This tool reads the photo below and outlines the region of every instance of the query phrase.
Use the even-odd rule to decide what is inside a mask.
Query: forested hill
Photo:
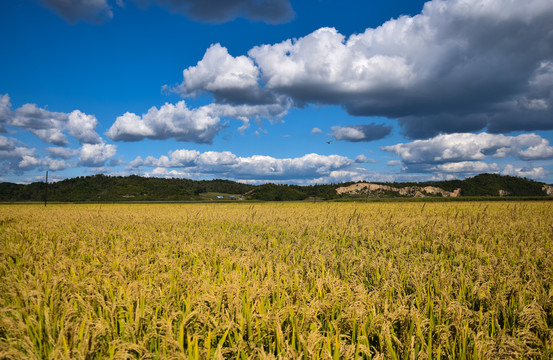
[[[145,178],[133,175],[126,177],[116,177],[101,175],[94,175],[85,177],[79,177],[48,184],[47,195],[49,201],[74,202],[99,201],[172,201],[203,200],[202,194],[212,193],[237,194],[244,194],[251,190],[254,186],[226,180],[197,181],[184,179]],[[0,183],[0,201],[44,201],[45,191],[45,185],[42,181],[25,185],[9,183]]]
[[[197,181],[185,179],[146,178],[133,175],[126,177],[116,177],[101,175],[79,177],[48,184],[48,201],[63,202],[82,202],[157,201],[217,201],[247,199],[254,200],[277,201],[316,199],[323,200],[341,199],[403,197],[414,197],[413,192],[407,194],[388,190],[384,191],[336,192],[338,188],[351,187],[357,183],[348,183],[306,186],[265,184],[256,186],[227,180],[207,180]],[[433,194],[424,192],[424,186],[442,189],[446,192],[452,192],[460,188],[459,194],[463,197],[484,196],[547,196],[547,190],[552,191],[552,187],[542,183],[522,178],[492,174],[482,174],[468,179],[425,183],[393,183],[389,184],[379,183],[384,188],[404,189],[409,188],[421,188],[414,196],[442,196],[442,194]],[[42,181],[25,185],[4,182],[0,184],[0,202],[29,201],[44,201],[46,186]],[[368,183],[358,183],[366,186]]]

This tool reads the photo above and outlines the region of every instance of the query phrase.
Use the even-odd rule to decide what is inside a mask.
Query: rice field
[[[384,203],[276,203],[85,205],[0,205],[0,359],[468,359],[553,359],[553,202],[510,202]]]

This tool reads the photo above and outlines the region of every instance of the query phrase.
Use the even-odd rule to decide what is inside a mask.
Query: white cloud
[[[66,137],[62,132],[64,124],[67,120],[67,115],[59,112],[52,112],[42,108],[39,108],[37,105],[28,103],[23,105],[12,113],[7,123],[8,125],[22,128],[29,131],[44,141],[50,143],[58,145],[65,145],[68,143]]]
[[[28,170],[38,168],[42,169],[46,169],[54,171],[58,171],[63,170],[69,167],[73,166],[64,160],[58,160],[47,158],[41,158],[33,156],[25,155],[19,163],[18,165],[20,169]]]
[[[19,165],[26,158],[32,158],[36,157],[35,150],[34,148],[29,148],[22,146],[18,146],[10,148],[9,146],[5,149],[0,149],[0,173],[4,174],[13,173],[21,173],[22,170]],[[28,161],[33,161],[29,159]]]
[[[97,134],[96,129],[98,122],[95,116],[85,114],[78,110],[69,113],[67,127],[70,135],[82,143],[93,144],[97,144],[101,142],[101,137]]]
[[[553,147],[549,145],[549,141],[543,138],[540,143],[534,146],[530,146],[526,149],[519,152],[519,157],[524,160],[552,159],[553,157]]]
[[[144,161],[141,156],[137,156],[135,159],[128,163],[127,170],[135,169],[144,165]]]
[[[61,112],[53,112],[39,107],[35,104],[27,103],[11,112],[10,95],[0,95],[0,131],[4,129],[3,124],[5,125],[18,127],[30,132],[45,142],[57,145],[66,145],[69,143],[66,136],[65,131],[82,143],[97,143],[101,140],[95,130],[98,122],[94,116],[85,114],[77,110],[69,114]]]
[[[103,166],[106,161],[116,155],[116,145],[107,144],[102,142],[98,144],[85,144],[81,147],[80,151],[80,155],[78,160],[78,164],[82,166],[93,167],[99,167]]]
[[[549,156],[552,150],[547,140],[536,134],[524,134],[516,136],[495,135],[486,133],[475,134],[470,133],[442,134],[427,140],[417,140],[410,143],[404,143],[381,147],[382,150],[398,154],[405,164],[440,163],[483,160],[491,156],[497,158],[511,157],[518,156],[524,160],[544,158]]]
[[[70,149],[62,147],[49,147],[45,149],[46,151],[51,157],[56,158],[65,159],[69,159],[79,153],[79,151],[74,149]]]
[[[184,82],[177,88],[184,96],[196,96],[201,93],[207,91],[223,97],[228,96],[234,96],[231,94],[244,92],[248,93],[257,92],[261,90],[258,82],[259,78],[259,69],[254,65],[253,60],[245,56],[232,57],[228,52],[226,48],[217,43],[207,49],[203,58],[196,66],[191,66],[183,71]],[[241,96],[249,96],[246,94],[241,94]]]
[[[154,177],[175,178],[190,178],[194,177],[194,174],[189,174],[191,173],[175,170],[169,170],[166,168],[161,167],[153,169],[150,173],[146,173],[146,177]]]
[[[432,173],[438,178],[447,178],[448,174],[455,174],[456,177],[461,176],[474,175],[480,173],[501,173],[505,175],[521,176],[536,179],[542,179],[549,173],[544,168],[528,166],[516,167],[515,162],[553,158],[553,148],[549,145],[549,141],[536,134],[525,134],[514,136],[495,135],[486,133],[474,134],[465,133],[440,135],[427,140],[418,140],[408,143],[382,147],[382,150],[398,154],[402,161],[391,161],[394,165],[405,164],[403,171],[410,173]],[[489,159],[505,159],[510,162],[502,168],[496,162],[489,162]]]
[[[37,157],[29,155],[23,155],[21,160],[18,165],[20,169],[27,169],[34,168],[40,165],[42,165],[42,160]]]
[[[0,151],[9,151],[15,149],[16,145],[16,141],[13,139],[5,137],[1,135],[0,136]]]
[[[313,134],[317,134],[322,133],[322,130],[319,128],[316,127],[312,129],[311,132]]]
[[[21,174],[22,172],[34,169],[47,170],[60,170],[74,166],[64,160],[58,160],[47,157],[41,158],[36,152],[36,148],[29,148],[22,146],[17,146],[15,147],[10,147],[3,149],[0,148],[0,171],[4,174],[12,173]]]
[[[365,134],[361,130],[354,127],[343,127],[335,126],[331,128],[332,132],[331,136],[333,136],[336,140],[359,141],[364,140]]]
[[[310,182],[316,184],[327,183],[338,183],[350,181],[358,182],[361,181],[366,181],[374,175],[374,174],[367,171],[363,169],[357,169],[353,170],[340,170],[332,171],[326,176],[315,179]]]
[[[158,158],[153,157],[149,156],[140,164],[141,158],[137,157],[132,163],[137,164],[153,167],[163,167],[167,168],[172,167],[172,168],[179,167],[186,167],[193,166],[197,161],[201,154],[199,151],[193,150],[179,149],[181,150],[170,151],[168,156],[164,155]]]
[[[211,104],[204,107],[217,116],[233,118],[246,122],[253,118],[256,119],[260,119],[264,118],[274,122],[279,122],[284,117],[292,104],[285,99],[280,99],[283,100],[273,104],[243,105],[215,104]]]
[[[288,40],[278,44],[254,47],[248,54],[256,61],[262,71],[264,81],[267,87],[278,90],[301,100],[316,102],[327,96],[329,100],[337,96],[341,97],[347,94],[354,95],[358,93],[391,84],[400,84],[406,86],[411,76],[412,71],[403,58],[394,55],[390,56],[379,54],[369,54],[365,46],[356,46],[356,40],[346,42],[345,37],[333,28],[321,28],[310,34],[294,41]],[[298,90],[310,90],[303,95]]]
[[[61,160],[46,158],[45,163],[49,170],[55,171],[59,171],[68,168],[73,167],[74,165],[64,160]]]
[[[365,142],[377,140],[385,137],[391,133],[392,127],[381,124],[370,123],[366,125],[344,126],[345,127],[335,126],[331,128],[332,132],[331,136],[335,138],[335,140],[342,140],[346,141],[355,142],[365,141]]]
[[[455,162],[447,163],[436,165],[430,169],[435,172],[456,173],[472,173],[476,174],[481,173],[495,173],[499,172],[499,166],[495,163],[488,164],[482,161],[463,161],[459,162]]]
[[[200,166],[226,166],[238,163],[237,156],[228,151],[220,152],[213,151],[209,151],[203,153],[198,157],[197,162]]]
[[[211,115],[211,111],[206,107],[201,107],[197,109],[188,109],[184,101],[180,101],[175,105],[166,103],[158,109],[155,107],[150,108],[146,114],[141,117],[135,114],[126,112],[124,115],[118,117],[106,134],[110,139],[118,141],[137,141],[145,138],[158,139],[163,139],[174,138],[180,141],[187,141],[199,143],[211,143],[214,137],[222,127],[219,123],[219,118]]]
[[[359,154],[355,159],[355,162],[358,163],[373,163],[377,162],[376,160],[369,158],[363,154]]]
[[[197,160],[200,155],[200,152],[195,150],[179,149],[181,150],[170,151],[169,154],[174,164],[170,167],[181,167],[186,166],[193,163]]]
[[[159,108],[153,107],[145,114],[141,116],[128,112],[117,118],[106,134],[111,139],[117,141],[138,141],[145,138],[156,139],[165,139],[174,138],[179,141],[183,141],[199,143],[212,143],[213,139],[223,127],[219,118],[224,117],[234,118],[243,121],[244,125],[238,130],[243,131],[248,125],[250,118],[265,118],[278,120],[284,116],[289,108],[289,104],[244,105],[212,104],[192,109],[189,109],[184,101],[180,101],[175,105],[167,103]]]
[[[249,157],[240,157],[228,151],[220,152],[210,151],[202,153],[196,151],[183,149],[169,152],[169,156],[162,156],[158,158],[148,157],[142,162],[137,158],[132,162],[136,165],[142,165],[157,168],[156,174],[160,174],[161,168],[184,168],[180,172],[188,174],[192,174],[196,177],[219,176],[223,175],[228,178],[255,180],[271,180],[302,179],[323,176],[335,170],[348,168],[354,162],[348,158],[336,155],[328,155],[309,154],[296,158],[286,158],[280,159],[262,155],[256,155]]]
[[[134,141],[141,140],[146,137],[151,137],[155,135],[154,131],[146,122],[146,121],[139,116],[133,113],[126,112],[124,115],[117,117],[115,122],[105,134],[113,140]]]
[[[542,167],[530,168],[515,168],[515,166],[511,164],[507,164],[501,173],[504,175],[523,177],[535,179],[544,179],[549,172]]]
[[[553,48],[549,44],[553,3],[548,0],[509,1],[501,0],[434,0],[426,3],[421,14],[392,19],[376,28],[368,28],[362,33],[346,37],[333,28],[321,28],[301,38],[252,48],[248,53],[249,59],[243,56],[232,57],[219,45],[209,48],[199,65],[185,69],[184,93],[211,92],[217,102],[250,103],[255,100],[288,97],[298,107],[306,103],[342,105],[351,115],[380,116],[398,119],[406,134],[412,138],[427,138],[440,133],[472,132],[484,129],[497,133],[515,130],[534,130],[553,129]],[[495,9],[501,9],[496,15],[491,15]]]

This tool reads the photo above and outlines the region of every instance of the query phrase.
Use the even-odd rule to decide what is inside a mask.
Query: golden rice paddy
[[[281,203],[82,205],[0,205],[0,359],[436,359],[553,358],[553,203],[549,202],[512,202],[398,203]]]

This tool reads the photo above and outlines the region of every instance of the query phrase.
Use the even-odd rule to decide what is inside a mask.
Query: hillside
[[[295,185],[277,185],[273,184],[253,185],[218,179],[197,181],[185,179],[146,178],[133,175],[126,177],[115,177],[100,175],[74,178],[48,184],[48,200],[58,202],[83,202],[94,201],[109,202],[142,201],[179,201],[236,200],[241,198],[265,201],[356,199],[360,198],[429,197],[471,197],[492,196],[531,197],[553,195],[553,187],[540,182],[522,178],[492,174],[482,174],[468,179],[425,183],[369,183],[365,182],[303,186]],[[45,184],[40,182],[24,185],[4,182],[0,184],[0,202],[44,201]]]
[[[436,196],[441,197],[499,197],[528,197],[552,195],[552,187],[543,183],[523,178],[493,174],[481,174],[474,177],[463,180],[455,180],[435,182],[411,183],[394,183],[390,184],[380,183],[359,183],[345,187],[341,187],[337,188],[337,192],[341,195],[347,197],[430,197]]]
[[[61,202],[112,201],[176,201],[207,200],[202,194],[213,193],[236,194],[243,194],[251,190],[253,186],[226,180],[197,181],[185,179],[146,178],[133,175],[126,177],[114,177],[102,175],[93,175],[95,176],[79,177],[48,184],[48,200]],[[41,182],[24,185],[5,183],[0,183],[0,201],[44,201],[45,184]]]

